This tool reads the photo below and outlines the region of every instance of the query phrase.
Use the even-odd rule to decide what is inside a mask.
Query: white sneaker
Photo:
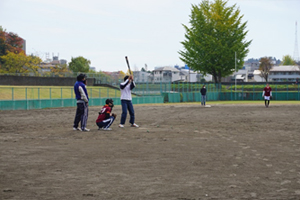
[[[75,130],[82,131],[81,128],[77,127],[78,128],[73,127],[73,130],[77,131]]]
[[[81,131],[86,131],[87,132],[91,130],[86,128],[85,128]]]
[[[120,129],[121,128],[124,128],[124,125],[123,124],[119,124]]]
[[[102,128],[102,130],[107,131],[111,131],[113,129],[109,128]]]
[[[131,125],[131,127],[140,127],[138,125],[134,123],[134,124]]]

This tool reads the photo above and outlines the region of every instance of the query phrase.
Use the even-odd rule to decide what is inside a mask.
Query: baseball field
[[[90,132],[73,131],[72,126],[76,108],[65,108],[22,111],[0,111],[0,199],[21,200],[136,200],[161,200],[244,199],[291,200],[300,199],[300,103],[271,102],[270,107],[265,109],[262,101],[257,103],[246,102],[242,104],[228,103],[213,103],[210,108],[202,107],[198,103],[184,104],[134,105],[138,128],[131,128],[128,124],[128,117],[124,128],[118,128],[121,111],[121,106],[115,106],[113,111],[118,115],[112,127],[112,131],[98,131],[95,123],[100,107],[90,107],[88,125]]]

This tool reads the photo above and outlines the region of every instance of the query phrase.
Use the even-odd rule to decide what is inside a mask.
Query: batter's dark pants
[[[122,110],[121,118],[120,123],[121,124],[125,124],[126,119],[127,115],[127,110],[129,111],[130,117],[130,121],[129,119],[130,124],[134,124],[135,118],[133,106],[132,101],[128,100],[121,100]]]

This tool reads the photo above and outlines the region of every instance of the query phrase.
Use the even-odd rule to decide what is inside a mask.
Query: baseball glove
[[[117,116],[117,115],[113,113],[112,114],[112,115],[115,119]]]

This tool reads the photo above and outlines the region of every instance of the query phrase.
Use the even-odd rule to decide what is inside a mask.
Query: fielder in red
[[[270,100],[272,97],[272,90],[270,86],[269,88],[269,84],[266,84],[266,87],[264,88],[262,96],[264,97],[265,101],[265,106],[268,107],[269,107]]]

